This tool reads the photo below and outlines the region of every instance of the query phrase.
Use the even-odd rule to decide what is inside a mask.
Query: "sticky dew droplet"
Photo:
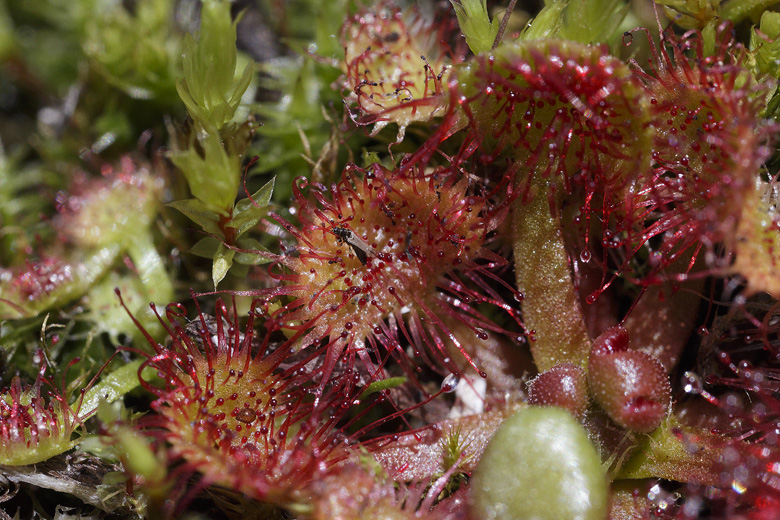
[[[441,384],[441,388],[442,392],[447,393],[454,392],[460,381],[460,376],[456,374],[452,373],[445,377]]]

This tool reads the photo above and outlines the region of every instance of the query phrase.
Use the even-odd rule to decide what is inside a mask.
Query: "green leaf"
[[[154,99],[167,104],[174,104],[178,101],[175,87],[176,79],[181,73],[178,66],[182,39],[173,20],[175,12],[174,2],[170,0],[138,1],[129,12],[120,2],[106,1],[93,8],[82,7],[89,10],[89,16],[85,16],[85,37],[82,43],[85,54],[90,58],[90,65],[100,73],[107,82],[121,89],[130,96],[137,99]]]
[[[775,78],[780,77],[780,13],[767,11],[762,15],[759,28],[760,35],[754,26],[751,32],[750,44],[751,54],[751,65],[754,71],[759,74],[767,74]]]
[[[219,221],[219,217],[218,213],[211,211],[205,203],[197,199],[187,199],[169,203],[168,205],[179,211],[196,223],[207,232],[221,236],[223,233],[217,224]]]
[[[16,52],[16,44],[13,24],[4,0],[0,0],[0,62],[4,62],[7,58],[9,56]]]
[[[497,18],[491,21],[487,9],[486,0],[450,0],[455,10],[459,25],[469,47],[474,54],[490,51],[492,48],[499,30],[500,20]]]
[[[138,376],[138,370],[142,364],[142,360],[136,360],[117,369],[102,378],[100,382],[85,393],[79,412],[79,416],[83,419],[90,416],[96,411],[101,400],[110,403],[118,399],[141,384],[140,383]],[[151,372],[154,370],[147,369]]]
[[[777,0],[726,0],[720,7],[720,17],[724,19],[730,20],[736,24],[747,18],[755,18],[771,6],[777,3]]]
[[[663,7],[664,12],[669,19],[679,26],[686,29],[703,29],[707,24],[718,16],[718,6],[722,0],[657,0],[656,4]]]
[[[715,18],[709,21],[701,31],[701,35],[703,54],[705,56],[711,56],[715,54],[715,52],[717,41],[717,26],[722,23],[719,19]]]
[[[243,252],[237,252],[234,258],[236,263],[244,265],[259,265],[267,263],[271,261],[270,257],[265,255]],[[237,245],[240,249],[249,250],[254,250],[260,252],[270,252],[258,241],[251,238],[243,238],[237,241]]]
[[[227,226],[238,230],[237,235],[240,235],[250,228],[256,225],[267,213],[267,207],[270,201],[273,191],[275,178],[273,178],[249,198],[243,199],[237,202],[233,211],[233,216]]]
[[[593,43],[605,42],[620,29],[620,25],[628,11],[628,5],[622,0],[569,0],[563,15],[563,23],[557,37],[564,39],[577,41],[588,44]]]
[[[201,238],[188,252],[198,257],[209,258],[213,258],[222,242],[218,239],[211,236]]]
[[[532,21],[528,23],[520,35],[519,40],[536,40],[554,38],[560,30],[562,23],[562,15],[566,6],[565,2],[555,1],[545,6]]]
[[[662,478],[682,482],[692,482],[700,484],[717,484],[719,480],[718,464],[723,450],[723,439],[706,430],[681,425],[674,416],[670,416],[660,427],[645,437],[634,453],[620,469],[615,479],[624,479]]]
[[[589,438],[587,430],[566,411],[554,406],[534,407],[521,410],[503,422],[485,448],[470,482],[472,501],[471,511],[474,518],[491,518],[495,520],[525,519],[550,520],[574,519],[583,520],[603,520],[606,516],[609,497],[607,479],[602,468],[599,455]]]
[[[406,377],[398,376],[400,377],[391,377],[383,380],[371,382],[363,393],[359,396],[359,400],[363,400],[372,394],[397,387],[403,384],[407,381]]]
[[[232,265],[235,254],[235,250],[229,248],[222,244],[221,243],[213,258],[212,277],[215,289],[224,278]]]
[[[117,443],[117,450],[124,455],[123,459],[123,463],[132,474],[139,475],[144,478],[146,484],[155,483],[157,488],[162,487],[159,480],[167,474],[166,467],[157,457],[151,447],[147,437],[140,435],[134,430],[128,427],[121,427],[113,435]]]
[[[201,127],[196,126],[193,130],[196,135],[198,147],[192,141],[186,150],[173,150],[170,154],[171,160],[183,173],[194,197],[205,203],[205,209],[211,212],[226,215],[232,210],[239,187],[241,176],[241,159],[237,154],[229,153],[225,149],[218,131],[213,126]]]
[[[177,82],[176,88],[190,115],[198,123],[221,130],[234,116],[242,97],[251,83],[255,64],[250,61],[244,69],[239,79],[235,81],[237,54],[236,45],[236,22],[231,21],[230,3],[223,0],[203,0],[201,14],[201,26],[197,43],[191,35],[187,35],[184,40],[183,61],[184,79]]]

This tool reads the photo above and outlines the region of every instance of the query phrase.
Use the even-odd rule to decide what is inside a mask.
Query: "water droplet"
[[[700,377],[696,374],[690,371],[686,371],[683,376],[684,392],[692,394],[700,394],[703,390],[703,383]]]
[[[452,373],[445,377],[441,384],[441,390],[445,393],[449,393],[453,392],[456,388],[460,381],[460,376],[456,374]]]
[[[587,250],[582,250],[580,254],[580,259],[583,263],[587,263],[591,260],[592,256],[590,251],[586,249]]]

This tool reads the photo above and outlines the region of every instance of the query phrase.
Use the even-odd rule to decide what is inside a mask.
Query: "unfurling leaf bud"
[[[572,363],[561,363],[542,373],[528,383],[528,400],[529,404],[556,406],[567,410],[578,420],[583,420],[588,404],[586,375],[582,368]]]
[[[588,361],[588,381],[592,395],[613,421],[626,429],[641,433],[649,433],[659,426],[669,409],[671,398],[671,388],[665,369],[658,360],[645,353],[628,349],[628,333],[622,326],[615,326],[602,333],[594,342]]]

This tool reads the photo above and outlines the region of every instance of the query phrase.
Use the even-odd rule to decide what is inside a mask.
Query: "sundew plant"
[[[771,0],[418,0],[255,0],[0,0],[0,518],[369,519],[505,520],[772,519],[780,517],[780,157],[780,12]]]

